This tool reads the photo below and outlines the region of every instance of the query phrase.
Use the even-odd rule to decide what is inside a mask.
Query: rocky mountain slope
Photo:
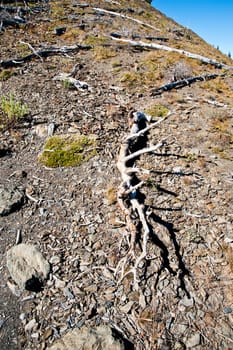
[[[0,35],[1,52],[0,63],[0,160],[1,166],[0,189],[0,248],[1,262],[0,349],[84,349],[77,341],[88,341],[88,349],[95,348],[90,339],[96,338],[99,348],[124,349],[233,349],[233,323],[233,225],[232,221],[233,141],[232,120],[233,102],[232,60],[205,42],[189,29],[183,27],[150,6],[148,1],[107,0],[30,2],[3,0],[0,7],[1,30]]]

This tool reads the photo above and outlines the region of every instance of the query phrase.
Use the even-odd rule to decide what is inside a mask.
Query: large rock
[[[84,328],[80,330],[75,329],[68,333],[48,349],[53,350],[97,350],[95,349],[102,350],[132,350],[133,348],[132,344],[128,343],[127,346],[124,341],[114,334],[113,330],[109,327],[104,325],[93,328]]]
[[[41,253],[36,246],[29,244],[24,244],[22,243],[11,248],[7,253],[7,266],[9,271],[12,278],[17,284],[21,289],[25,289],[35,291],[39,291],[41,288],[45,279],[47,278],[50,270],[50,266],[48,262],[44,258]]]
[[[7,187],[0,186],[0,216],[2,216],[6,215],[19,208],[19,206],[23,203],[24,195],[24,191],[15,186],[11,184]]]

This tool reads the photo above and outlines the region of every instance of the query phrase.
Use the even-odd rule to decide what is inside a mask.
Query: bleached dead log
[[[62,54],[63,55],[67,55],[70,53],[75,53],[81,50],[88,50],[92,48],[92,46],[88,45],[82,45],[76,44],[78,45],[71,46],[67,46],[55,48],[50,48],[38,50],[34,52],[33,53],[20,58],[17,58],[8,60],[4,60],[0,61],[0,67],[5,68],[13,67],[18,66],[31,60],[37,58],[45,58],[49,56]]]
[[[205,74],[207,75],[196,76],[169,83],[161,86],[157,88],[152,90],[151,95],[152,96],[160,95],[161,93],[172,90],[173,89],[178,89],[182,88],[186,86],[189,86],[195,82],[206,81],[219,77],[219,75],[217,74]]]
[[[142,21],[129,16],[124,15],[120,13],[114,11],[104,10],[106,9],[96,8],[95,6],[94,11],[95,11],[101,14],[108,14],[112,16],[119,17],[123,19],[126,19],[137,23],[144,26],[152,29],[156,31],[161,31],[161,30],[149,24]]]
[[[127,39],[120,39],[113,37],[112,38],[113,40],[117,40],[121,42],[124,42],[132,46],[142,48],[148,49],[163,50],[171,52],[176,52],[182,55],[184,55],[190,58],[198,60],[206,64],[212,65],[218,68],[233,69],[233,67],[231,66],[226,65],[213,59],[208,58],[204,56],[203,56],[180,49],[173,48],[168,46],[159,44],[142,42],[143,41],[134,41]]]
[[[117,197],[119,206],[125,216],[126,228],[130,237],[129,250],[126,256],[121,259],[116,269],[116,275],[121,271],[120,281],[129,274],[133,274],[133,283],[135,291],[139,289],[138,270],[141,262],[145,259],[148,254],[147,249],[147,244],[150,232],[150,226],[147,220],[147,214],[144,204],[140,201],[138,189],[143,185],[143,180],[135,184],[135,173],[141,172],[138,168],[134,168],[134,162],[130,162],[142,154],[152,152],[161,148],[164,144],[164,140],[151,147],[147,147],[137,150],[134,149],[135,142],[149,131],[151,128],[156,126],[166,119],[170,114],[154,123],[150,124],[151,117],[143,113],[130,111],[129,116],[130,133],[123,141],[121,146],[117,163],[117,167],[121,175],[122,181],[118,189]],[[140,232],[142,236],[142,246],[141,253],[137,256],[135,248],[138,227],[141,227]],[[130,269],[126,270],[130,261],[132,265]],[[137,217],[139,222],[135,222],[135,217]],[[127,203],[128,200],[129,206]]]
[[[85,91],[90,90],[90,88],[86,82],[80,81],[72,77],[71,74],[67,73],[60,73],[60,74],[54,77],[53,80],[58,81],[62,81],[66,82],[77,89],[81,91]]]

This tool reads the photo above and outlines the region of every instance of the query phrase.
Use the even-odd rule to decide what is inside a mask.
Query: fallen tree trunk
[[[0,61],[0,67],[4,68],[8,68],[18,66],[29,61],[30,61],[35,58],[45,58],[49,56],[62,54],[64,55],[77,52],[81,50],[88,50],[92,48],[92,46],[88,45],[75,45],[73,46],[66,46],[58,48],[50,48],[36,51],[30,54],[20,58],[12,59],[8,60]]]
[[[132,46],[140,48],[150,49],[163,50],[172,52],[176,52],[182,55],[184,55],[190,58],[196,59],[206,64],[209,64],[214,66],[217,68],[233,69],[233,67],[209,58],[180,49],[173,48],[168,46],[159,44],[151,43],[147,43],[140,41],[134,41],[126,39],[120,39],[113,37],[112,38],[113,40],[117,40],[131,45]]]
[[[132,17],[127,16],[113,11],[109,11],[104,9],[98,8],[93,8],[94,10],[95,11],[101,14],[108,14],[112,16],[119,17],[123,19],[125,19],[133,21],[139,24],[157,31],[161,31],[161,30],[151,25],[140,20],[136,19]]]
[[[6,27],[10,27],[8,26],[12,27],[19,28],[20,24],[26,24],[26,20],[22,18],[2,18],[1,21],[0,29],[4,29]]]
[[[164,92],[169,91],[173,89],[178,89],[182,88],[186,86],[189,86],[195,82],[206,81],[219,77],[219,75],[217,74],[205,74],[207,75],[196,76],[181,80],[169,83],[161,86],[151,91],[151,96],[154,96],[159,95]]]

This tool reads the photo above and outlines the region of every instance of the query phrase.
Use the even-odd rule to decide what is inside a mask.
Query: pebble
[[[43,336],[45,340],[46,340],[53,335],[53,329],[51,328],[47,328],[49,329],[46,329]]]
[[[29,321],[25,326],[25,331],[31,331],[35,327],[37,323],[35,319],[33,319]]]
[[[179,302],[186,307],[193,307],[194,303],[194,299],[193,298],[189,298],[186,296]]]
[[[26,317],[26,314],[25,313],[21,313],[19,317],[19,318],[21,321],[25,321]]]
[[[54,275],[55,281],[55,288],[61,289],[65,287],[66,286],[66,282],[61,280],[57,278],[56,279]]]
[[[224,314],[229,314],[233,312],[231,311],[233,311],[231,307],[227,307],[223,310]]]
[[[197,346],[201,343],[201,337],[199,333],[197,333],[195,334],[188,339],[186,344],[187,348],[193,348]]]
[[[52,256],[49,261],[49,263],[55,265],[59,263],[60,263],[61,259],[60,256],[56,255],[54,256]]]

